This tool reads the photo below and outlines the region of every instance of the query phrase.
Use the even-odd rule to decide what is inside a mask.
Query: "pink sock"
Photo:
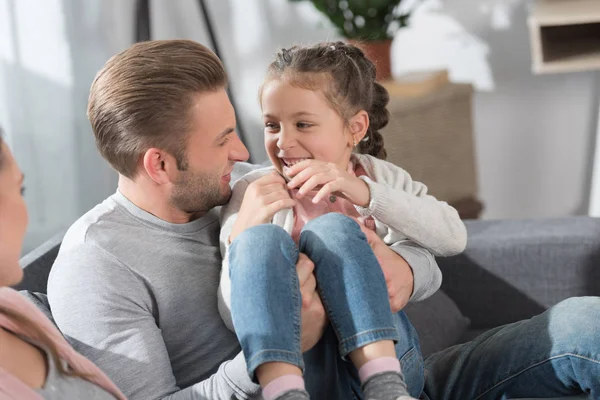
[[[300,376],[291,374],[289,375],[285,375],[275,379],[265,386],[262,391],[262,395],[265,400],[271,400],[283,393],[295,389],[304,390],[305,388],[304,379]]]
[[[370,361],[364,364],[359,370],[359,378],[362,383],[366,382],[369,378],[376,374],[384,372],[400,372],[400,364],[398,359],[394,357],[381,357]]]

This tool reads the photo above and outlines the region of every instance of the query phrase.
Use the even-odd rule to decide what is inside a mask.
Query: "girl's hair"
[[[389,113],[386,107],[389,101],[389,95],[386,89],[375,80],[376,72],[375,66],[358,47],[339,41],[321,43],[308,47],[295,46],[278,52],[275,59],[268,68],[267,80],[281,78],[289,79],[290,83],[296,86],[311,90],[322,90],[330,104],[346,122],[360,110],[365,110],[369,117],[369,127],[364,139],[358,144],[358,152],[365,154],[369,154],[385,160],[387,154],[384,148],[384,140],[379,130],[386,126],[389,120]]]

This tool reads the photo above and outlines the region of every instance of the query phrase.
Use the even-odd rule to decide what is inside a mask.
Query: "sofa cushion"
[[[438,291],[433,296],[420,302],[410,303],[406,306],[404,310],[418,333],[420,341],[422,353],[424,357],[453,345],[459,343],[468,330],[470,322],[468,318],[464,317],[452,299],[446,295],[443,291]]]

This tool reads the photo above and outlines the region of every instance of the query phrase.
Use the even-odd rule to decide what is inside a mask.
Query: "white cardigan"
[[[390,246],[409,241],[415,243],[428,250],[436,256],[451,256],[462,252],[466,246],[467,237],[466,228],[455,209],[447,204],[427,194],[427,188],[424,184],[414,181],[407,172],[393,164],[368,155],[354,154],[354,161],[360,164],[368,175],[359,177],[368,184],[370,192],[370,202],[367,208],[356,206],[358,213],[364,217],[374,217],[376,228],[376,233]],[[229,278],[228,252],[229,248],[229,237],[247,188],[251,182],[275,170],[273,166],[252,171],[241,178],[233,185],[231,200],[221,209],[221,222],[220,245],[223,261],[219,292],[219,310],[227,326],[233,330],[230,312],[231,285]],[[275,214],[272,223],[282,227],[291,234],[294,223],[293,209],[285,209]],[[428,296],[437,290],[438,286]]]

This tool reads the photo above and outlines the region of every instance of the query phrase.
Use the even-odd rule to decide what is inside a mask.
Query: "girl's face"
[[[286,168],[305,159],[315,159],[335,163],[339,168],[346,169],[350,158],[353,146],[353,137],[341,116],[333,109],[320,91],[314,91],[293,86],[284,80],[273,79],[265,84],[262,92],[261,103],[265,128],[264,135],[266,151],[273,165],[281,172],[285,174]]]
[[[1,147],[0,184],[0,287],[14,285],[22,280],[22,268],[18,265],[28,220],[27,212],[22,193],[23,176],[12,155],[5,143],[0,143]]]

